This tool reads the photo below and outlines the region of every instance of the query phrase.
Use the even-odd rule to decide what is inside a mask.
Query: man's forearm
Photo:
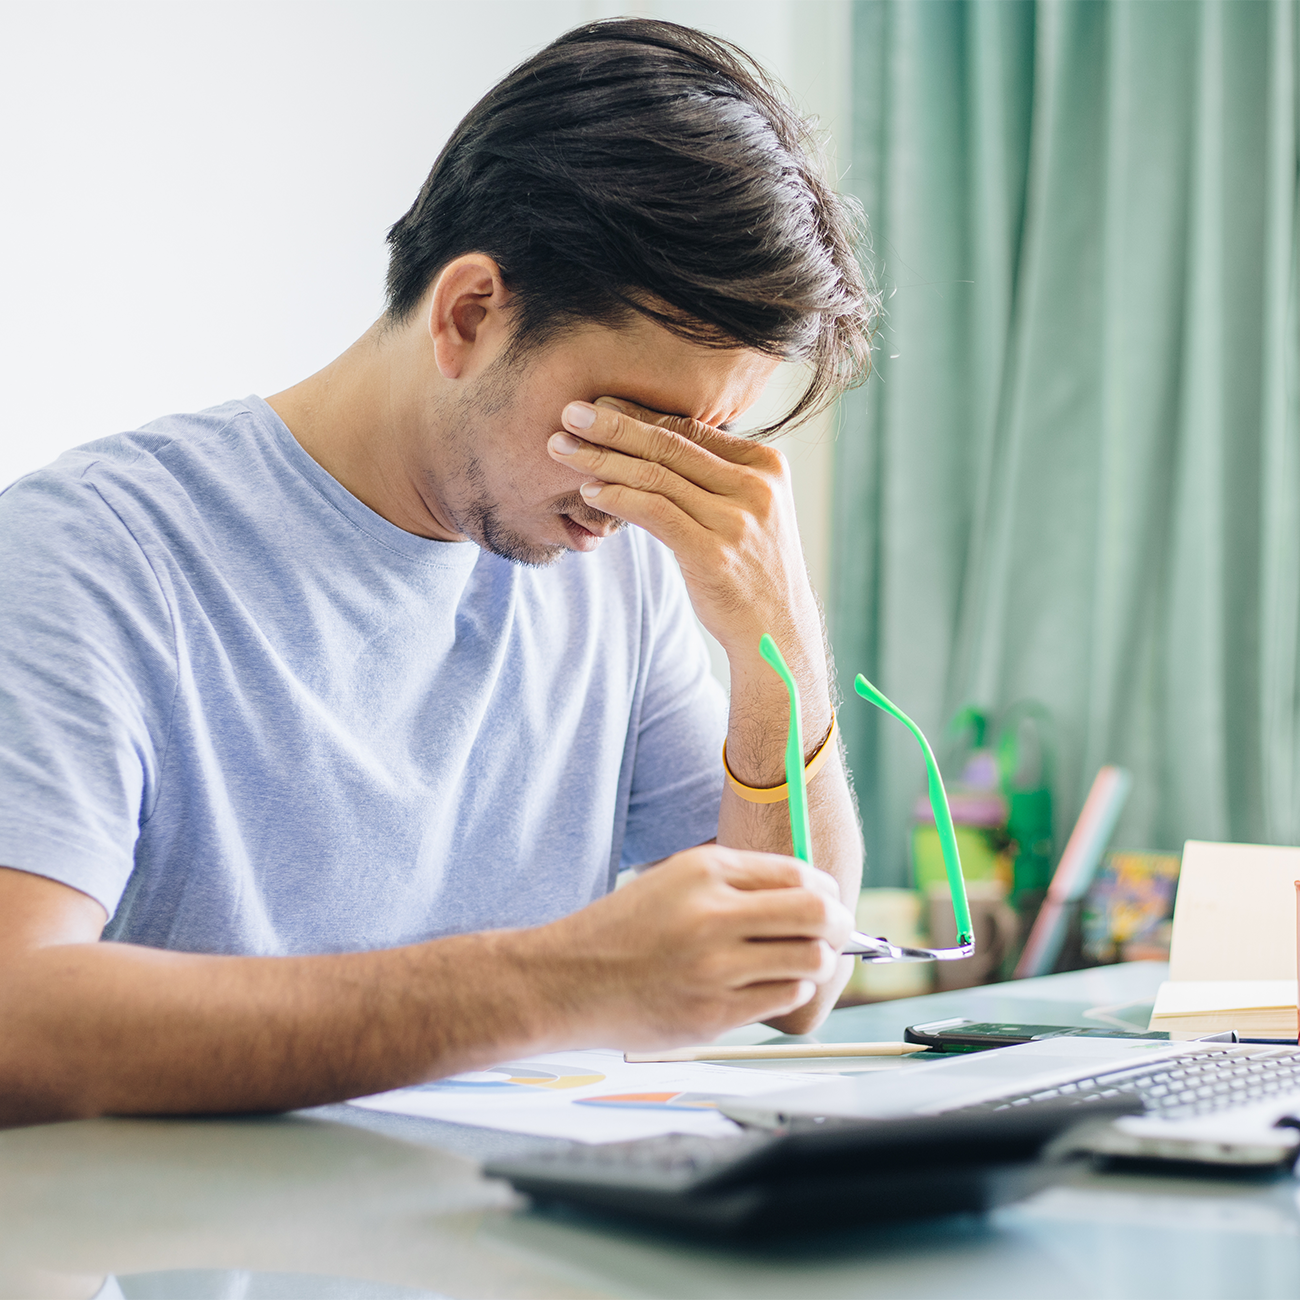
[[[554,1008],[544,1017],[520,967],[517,931],[454,937],[404,948],[366,953],[287,958],[225,957],[175,953],[112,943],[69,944],[39,949],[0,970],[0,1123],[14,1124],[91,1115],[277,1110],[344,1099],[477,1067],[547,1045],[546,1037],[563,1035]]]
[[[749,656],[731,655],[731,699],[727,748],[728,766],[738,781],[760,789],[780,785],[785,779],[784,763],[789,716],[788,694],[782,682],[756,652]],[[845,903],[852,907],[860,887],[862,856],[861,836],[838,737],[828,761],[807,785],[813,864],[830,873],[839,882]],[[811,613],[802,621],[812,625],[789,630],[783,638],[782,650],[800,688],[805,763],[827,738],[833,721],[831,689],[819,619]],[[788,802],[758,803],[742,799],[727,783],[719,818],[719,842],[732,847],[787,853],[792,851]]]
[[[385,951],[306,957],[234,957],[185,954],[93,940],[102,925],[103,909],[70,886],[0,868],[0,1126],[96,1115],[284,1110],[377,1092],[541,1051],[604,1046],[640,1049],[709,1041],[727,1028],[788,1013],[830,978],[852,921],[822,874],[789,859],[708,845],[677,854],[631,885],[545,926],[457,936]]]

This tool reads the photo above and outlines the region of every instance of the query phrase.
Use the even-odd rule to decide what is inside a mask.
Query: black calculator
[[[876,1120],[805,1120],[783,1132],[745,1132],[718,1138],[676,1135],[609,1144],[571,1143],[520,1159],[491,1161],[484,1172],[507,1180],[542,1206],[557,1204],[709,1233],[751,1237],[962,1212],[981,1212],[1021,1198],[1061,1178],[1074,1160],[1069,1131],[1142,1109],[1132,1096],[1093,1103],[1083,1115],[1078,1107],[1047,1105],[1002,1111]]]

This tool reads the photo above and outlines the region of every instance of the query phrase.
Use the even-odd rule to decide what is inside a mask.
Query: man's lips
[[[612,522],[607,526],[581,524],[570,515],[562,513],[561,518],[573,549],[586,552],[595,550],[603,540],[617,531],[617,524]]]
[[[576,528],[594,537],[602,539],[612,535],[616,529],[615,525],[597,526],[581,523],[570,515],[566,515],[565,518]]]

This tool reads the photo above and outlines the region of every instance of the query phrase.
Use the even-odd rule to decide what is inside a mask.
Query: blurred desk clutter
[[[1084,899],[1069,908],[1066,939],[1056,965],[1058,970],[1081,969],[1120,962],[1168,960],[1181,858],[1179,854],[1117,850],[1106,854]],[[1021,918],[997,881],[978,881],[967,886],[977,941],[977,956],[968,962],[950,963],[941,968],[859,966],[847,988],[844,1005],[981,985],[1011,976],[1020,955]],[[857,927],[866,933],[897,934],[908,944],[949,943],[954,929],[945,889],[926,893],[906,888],[870,888],[862,890],[857,907]]]
[[[961,710],[948,728],[948,795],[977,941],[975,956],[935,968],[888,968],[859,964],[846,988],[841,1006],[920,994],[1121,961],[1167,959],[1171,917],[1180,869],[1176,853],[1106,849],[1132,785],[1128,772],[1110,765],[1100,769],[1059,860],[1055,861],[1052,790],[1056,761],[1055,727],[1046,707],[1029,699],[1010,706],[996,719],[974,706]],[[917,797],[909,845],[913,888],[865,888],[859,896],[857,926],[863,933],[897,936],[898,943],[944,945],[952,943],[953,927],[939,836],[927,793]]]
[[[989,715],[973,706],[962,710],[949,725],[947,769],[959,774],[945,782],[976,938],[976,955],[967,961],[948,963],[939,970],[926,967],[892,968],[859,963],[841,1001],[843,1006],[988,983],[1009,974],[1051,875],[1052,831],[1051,778],[1055,761],[1051,717],[1041,705],[1026,701],[1007,709],[992,739]],[[948,946],[957,941],[940,839],[928,793],[921,792],[915,803],[909,846],[914,889],[863,889],[858,908],[858,929],[869,934],[897,936],[896,943]]]
[[[1064,849],[1013,972],[1019,979],[1050,973],[1059,966],[1071,934],[1072,922],[1077,918],[1132,785],[1131,775],[1123,768],[1107,765],[1099,770]],[[1082,965],[1078,960],[1067,964]]]
[[[971,706],[961,711],[948,729],[953,751],[948,766],[960,774],[949,786],[949,800],[967,882],[995,881],[1001,883],[1015,909],[1031,921],[1052,877],[1053,834],[1052,783],[1055,765],[1054,728],[1047,708],[1033,701],[1021,701],[1009,707],[999,719],[996,736],[989,740],[990,720],[985,713]],[[917,797],[910,853],[915,884],[924,892],[943,881],[943,867],[933,815],[926,797]]]
[[[1132,785],[1128,771],[1103,765],[1053,870],[1052,779],[1056,760],[1051,714],[1031,700],[1007,708],[994,729],[987,713],[964,708],[949,727],[949,799],[977,943],[974,957],[937,966],[857,966],[841,1005],[867,1003],[1117,962],[1171,959],[1170,985],[1161,995],[1150,1026],[1182,1034],[1225,1030],[1296,1037],[1297,932],[1300,928],[1300,849],[1189,842],[1182,858],[1177,853],[1107,848]],[[857,907],[857,927],[865,933],[891,935],[910,945],[950,945],[954,931],[939,839],[929,799],[923,793],[916,801],[910,841],[913,888],[863,889]]]
[[[1049,942],[1040,942],[1037,960],[1068,970],[1128,962],[1170,959],[1170,977],[1159,989],[1147,1027],[1181,1039],[1234,1030],[1242,1037],[1295,1042],[1300,1035],[1297,976],[1300,966],[1300,848],[1188,841],[1183,854],[1116,850],[1101,856],[1127,791],[1127,776],[1118,769],[1103,768],[1045,898],[1056,904]],[[1011,973],[1026,974],[1026,953],[1016,949],[1017,913],[1006,885],[1007,852],[975,854],[968,891],[978,946],[974,958],[941,966],[857,967],[841,1005],[854,1005],[993,983]],[[942,891],[919,869],[916,889],[863,889],[857,908],[858,927],[867,933],[896,933],[909,943],[949,944],[953,922]],[[953,799],[954,821],[978,805],[958,794]],[[989,831],[995,791],[984,794]],[[1043,930],[1041,915],[1029,938]]]
[[[1147,960],[1169,960],[1175,894],[1178,887],[1181,860],[1179,854],[1124,851],[1108,852],[1084,900],[1082,911],[1082,952],[1087,964],[1107,964],[1118,961]]]

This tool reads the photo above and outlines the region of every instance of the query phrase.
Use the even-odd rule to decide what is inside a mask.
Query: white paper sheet
[[[715,1109],[719,1099],[751,1095],[826,1081],[824,1074],[743,1070],[710,1063],[625,1063],[620,1051],[589,1050],[548,1054],[434,1082],[354,1100],[351,1104],[367,1108],[535,1135],[601,1143],[683,1132],[708,1136],[734,1134],[739,1128]]]

